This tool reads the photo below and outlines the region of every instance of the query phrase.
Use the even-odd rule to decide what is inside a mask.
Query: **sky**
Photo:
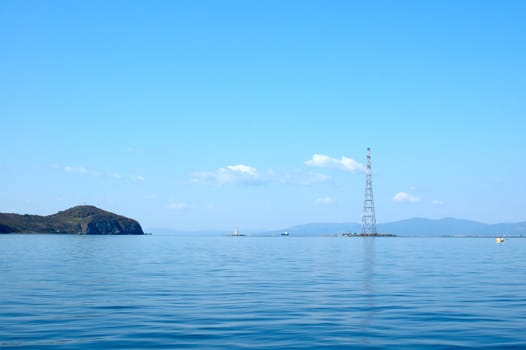
[[[232,229],[237,225],[241,231],[279,229],[310,222],[360,222],[365,184],[366,148],[371,147],[373,186],[377,222],[382,223],[416,217],[434,218],[453,217],[492,223],[526,221],[526,44],[526,3],[522,1],[287,1],[276,0],[210,1],[51,1],[1,0],[0,9],[0,211],[46,215],[77,205],[89,204],[137,219],[146,228],[168,228],[186,230]]]

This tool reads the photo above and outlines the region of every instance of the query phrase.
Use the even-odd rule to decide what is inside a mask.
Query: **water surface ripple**
[[[256,349],[269,348],[290,349],[393,348],[402,349],[425,348],[526,348],[526,241],[522,239],[509,239],[498,246],[493,239],[431,238],[263,237],[93,236],[60,235],[1,235],[0,242],[0,348],[63,349]]]

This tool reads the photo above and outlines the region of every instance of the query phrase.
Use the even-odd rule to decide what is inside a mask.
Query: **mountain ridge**
[[[526,222],[488,224],[472,220],[453,218],[449,217],[438,219],[432,219],[417,217],[413,218],[385,223],[377,224],[377,230],[379,233],[394,234],[400,236],[448,236],[463,235],[467,236],[486,235],[500,235],[504,234],[513,235],[526,235]],[[279,230],[275,230],[257,233],[263,235],[279,235],[285,231],[292,235],[321,235],[338,234],[360,232],[362,226],[358,223],[344,223],[317,222],[292,226]]]

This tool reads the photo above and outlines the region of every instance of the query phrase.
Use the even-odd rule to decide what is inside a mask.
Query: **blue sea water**
[[[292,349],[393,348],[397,349],[442,348],[526,348],[526,239],[509,239],[498,245],[493,238],[388,238],[324,237],[191,237],[163,236],[0,235],[0,348],[50,349]]]

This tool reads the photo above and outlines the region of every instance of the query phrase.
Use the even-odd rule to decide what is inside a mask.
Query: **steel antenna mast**
[[[366,180],[365,187],[364,205],[363,206],[362,215],[361,234],[373,235],[377,234],[376,227],[376,222],[374,204],[372,185],[371,160],[370,148],[368,146],[367,151]]]

